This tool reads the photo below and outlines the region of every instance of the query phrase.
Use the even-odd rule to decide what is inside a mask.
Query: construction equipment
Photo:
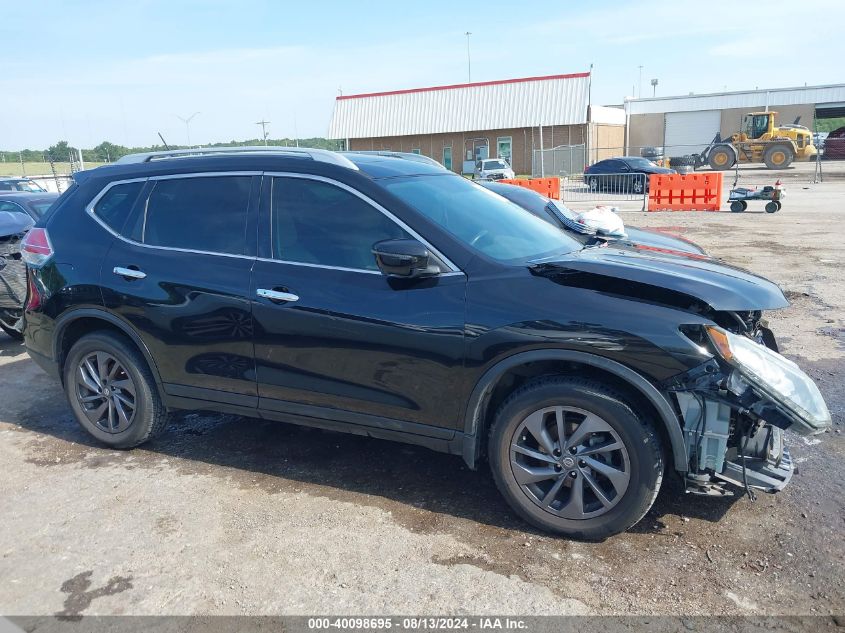
[[[808,128],[797,124],[801,117],[797,117],[793,124],[775,126],[776,111],[754,112],[744,115],[741,130],[724,139],[718,133],[703,152],[695,157],[695,168],[707,165],[712,169],[721,171],[729,169],[739,163],[764,163],[768,169],[782,169],[787,167],[795,160],[808,160],[816,155],[817,151],[813,143],[812,134]]]

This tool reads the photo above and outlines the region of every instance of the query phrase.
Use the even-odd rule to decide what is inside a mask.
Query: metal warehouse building
[[[778,112],[778,125],[796,123],[814,130],[816,120],[845,116],[845,84],[760,90],[627,100],[624,105],[628,117],[627,154],[639,155],[641,148],[647,146],[665,146],[667,156],[683,155],[701,151],[719,133],[723,138],[739,130],[743,114],[755,111],[773,110]]]
[[[484,158],[505,158],[518,174],[550,175],[582,170],[586,163],[607,157],[599,148],[620,148],[624,142],[625,111],[620,109],[590,105],[590,72],[431,87],[337,97],[329,131],[329,138],[345,139],[351,150],[388,150],[419,153],[433,158],[457,173],[471,173],[477,160]]]

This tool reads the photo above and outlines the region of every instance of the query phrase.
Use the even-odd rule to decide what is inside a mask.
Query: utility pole
[[[189,126],[192,119],[201,112],[196,112],[186,118],[176,115],[185,125],[186,129],[186,133],[187,145],[190,149],[191,145]]]
[[[642,98],[642,75],[643,65],[639,65],[638,67],[639,71],[639,81],[638,98]]]
[[[266,131],[266,127],[270,122],[263,119],[256,123],[256,125],[260,125],[262,130],[262,139],[266,147],[267,143],[268,132]]]
[[[472,33],[468,31],[465,34],[467,41],[467,51],[468,73],[468,83],[471,83],[471,65],[470,42],[470,37]]]

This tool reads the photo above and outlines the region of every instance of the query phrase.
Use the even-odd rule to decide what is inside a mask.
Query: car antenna
[[[160,132],[158,132],[158,135],[162,142],[164,146],[167,151],[170,151],[170,149],[168,145]]]

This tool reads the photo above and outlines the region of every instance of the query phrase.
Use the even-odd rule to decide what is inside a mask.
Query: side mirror
[[[389,277],[408,279],[436,276],[440,271],[438,267],[430,263],[431,257],[429,251],[423,244],[414,239],[392,239],[379,242],[373,245],[372,251],[375,257],[378,267],[382,273]]]

